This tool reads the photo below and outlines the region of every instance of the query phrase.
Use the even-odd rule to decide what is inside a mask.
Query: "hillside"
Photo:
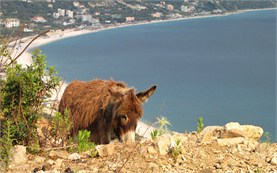
[[[199,134],[195,132],[184,134],[174,132],[170,135],[161,136],[154,140],[142,138],[133,143],[122,143],[115,141],[110,144],[97,146],[98,156],[92,157],[86,153],[79,154],[75,153],[70,153],[65,150],[54,150],[45,151],[37,155],[25,154],[26,148],[22,146],[15,150],[13,160],[8,172],[75,172],[167,172],[204,172],[208,173],[213,172],[277,172],[277,144],[263,143],[257,141],[264,131],[259,127],[247,125],[240,125],[237,123],[229,123],[222,127],[217,126],[207,127]]]

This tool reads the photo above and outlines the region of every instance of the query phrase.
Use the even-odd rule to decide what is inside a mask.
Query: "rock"
[[[74,173],[71,169],[70,167],[69,167],[65,169],[64,173]]]
[[[70,154],[65,151],[61,150],[53,150],[51,151],[50,151],[48,156],[52,159],[55,160],[58,158],[65,159],[67,159],[69,155]]]
[[[11,164],[9,165],[13,166],[25,164],[27,162],[26,147],[21,145],[18,145],[14,146],[11,150],[11,156],[12,154],[11,160]]]
[[[159,166],[157,164],[153,163],[149,163],[149,168],[151,169],[148,169],[152,171],[150,172],[161,172],[159,170]]]
[[[250,140],[244,140],[244,144],[247,148],[247,151],[255,151],[257,147],[259,144],[258,142],[252,139],[248,139]]]
[[[149,146],[151,147],[148,147],[147,151],[149,152],[147,153],[153,154],[157,154],[157,152],[153,146]]]
[[[51,159],[49,159],[49,161],[48,159],[46,163],[49,163],[51,165],[55,164],[53,163],[55,162]]]
[[[47,171],[51,170],[51,165],[55,164],[53,162],[50,166],[50,163],[45,163],[42,167],[42,171]]]
[[[227,134],[227,138],[238,137],[243,137],[248,139],[252,139],[256,141],[258,141],[262,135],[263,133],[263,129],[261,127],[250,125],[240,125],[240,124],[236,122],[232,122],[225,125],[224,128]]]
[[[244,138],[242,137],[236,137],[234,138],[221,139],[217,139],[217,143],[221,146],[230,146],[240,144],[244,142]]]
[[[50,151],[48,156],[52,159],[55,160],[58,158],[65,159],[67,159],[69,155],[69,153],[63,150],[53,150],[51,151]]]
[[[108,156],[113,155],[114,151],[114,144],[110,143],[111,144],[104,145],[100,145],[96,146],[96,150],[98,154],[100,157],[104,157]]]
[[[169,152],[171,144],[171,140],[169,136],[162,136],[158,137],[156,141],[157,141],[156,144],[157,147],[160,155],[165,155]]]
[[[217,138],[220,138],[221,132],[222,130],[223,132],[223,127],[217,126],[208,126],[204,128],[200,134],[201,138],[201,143],[209,143],[213,141],[216,141]]]
[[[69,155],[68,159],[71,160],[75,160],[73,161],[81,159],[81,157],[78,153],[74,153],[70,155]]]
[[[270,161],[271,164],[276,165],[277,165],[277,153],[276,151],[273,155],[273,156]]]
[[[59,169],[64,166],[63,161],[62,159],[57,159],[55,162],[55,168],[58,169]]]
[[[36,156],[34,160],[34,162],[38,163],[42,163],[47,159],[45,158],[46,157]]]

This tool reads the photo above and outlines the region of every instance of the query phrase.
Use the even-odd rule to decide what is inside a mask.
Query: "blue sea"
[[[63,79],[68,82],[76,79],[83,80],[91,80],[96,78],[105,79],[112,79],[125,82],[130,86],[134,86],[139,92],[155,84],[158,86],[155,93],[144,106],[144,115],[142,120],[146,122],[152,122],[155,117],[166,116],[171,123],[170,129],[179,132],[196,130],[197,120],[201,115],[205,126],[216,125],[224,125],[231,121],[243,124],[251,124],[259,126],[272,135],[272,139],[276,141],[276,10],[261,10],[225,16],[184,20],[125,27],[98,32],[60,40],[40,47],[47,57],[48,65],[54,65]]]

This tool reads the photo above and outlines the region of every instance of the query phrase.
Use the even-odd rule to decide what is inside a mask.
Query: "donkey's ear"
[[[136,95],[141,102],[146,102],[150,96],[152,96],[156,89],[156,85],[153,85],[151,88],[136,94]]]

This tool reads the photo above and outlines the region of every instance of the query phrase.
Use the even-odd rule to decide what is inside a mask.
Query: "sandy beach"
[[[137,23],[125,24],[115,26],[111,26],[106,28],[101,28],[94,30],[80,30],[70,29],[63,31],[57,30],[59,31],[52,31],[48,32],[46,36],[42,36],[35,40],[19,58],[17,59],[18,63],[25,65],[29,65],[33,62],[32,61],[30,50],[34,48],[36,48],[42,45],[51,43],[52,42],[67,38],[81,35],[91,33],[98,32],[111,29],[131,26],[157,23],[184,20],[201,18],[214,17],[225,16],[249,11],[266,10],[270,10],[275,9],[277,8],[273,8],[269,9],[265,9],[243,10],[235,12],[215,15],[194,16],[183,18],[172,19],[166,20],[157,20],[149,22],[141,22]],[[150,137],[150,133],[154,128],[140,121],[137,128],[137,132],[140,136],[149,137]],[[21,39],[18,42],[16,46],[16,50],[12,57],[16,57],[27,45],[35,36],[29,36],[31,37],[26,37]],[[51,100],[60,100],[60,99],[67,84],[64,83],[59,94],[53,93],[53,97],[49,99]]]

